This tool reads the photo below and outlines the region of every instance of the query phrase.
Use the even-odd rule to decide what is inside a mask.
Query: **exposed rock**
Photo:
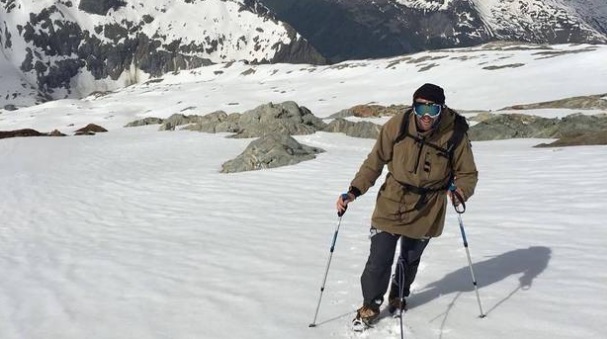
[[[337,119],[328,124],[324,131],[329,132],[345,133],[347,135],[353,137],[365,138],[369,138],[374,139],[378,137],[382,126],[369,122],[365,121],[357,122],[348,121],[343,119]]]
[[[67,135],[63,133],[56,129],[54,130],[49,133],[48,132],[48,136],[57,137],[62,137],[67,136]]]
[[[607,110],[607,93],[604,94],[573,97],[557,100],[545,102],[512,106],[501,109],[503,110],[520,110],[537,109],[556,108],[579,109],[587,109]]]
[[[18,109],[14,104],[6,104],[8,105],[4,105],[4,109],[8,111],[14,111]]]
[[[558,126],[558,133],[555,134],[555,137],[565,137],[592,132],[607,131],[607,114],[591,115],[586,115],[579,113],[566,116],[561,119]]]
[[[196,116],[189,116],[182,114],[173,114],[168,118],[164,120],[159,128],[160,131],[164,131],[173,130],[178,126],[189,124],[193,122],[200,117]]]
[[[240,115],[235,113],[229,115],[223,111],[217,111],[201,117],[189,125],[183,128],[185,130],[189,130],[210,133],[222,133],[220,132],[235,133],[241,130],[239,125]]]
[[[556,132],[558,119],[551,119],[528,115],[520,114],[493,114],[492,117],[480,122],[469,129],[468,134],[471,140],[492,140],[516,138],[551,138]],[[552,126],[552,131],[545,131]]]
[[[273,134],[267,134],[249,144],[245,151],[236,158],[223,164],[221,172],[226,173],[230,173],[271,168],[296,164],[306,160],[310,160],[316,158],[315,154],[325,151],[321,149],[302,145],[290,136],[283,134]]]
[[[486,111],[483,111],[479,112],[475,115],[466,119],[473,121],[479,122],[484,121],[490,119],[494,116],[494,114]],[[472,112],[467,112],[457,111],[460,113],[474,113]]]
[[[81,0],[78,8],[83,11],[93,14],[102,15],[106,15],[111,8],[115,10],[121,7],[126,5],[126,2],[122,0]]]
[[[73,135],[94,135],[97,133],[103,132],[107,132],[108,131],[104,128],[98,125],[94,124],[91,123],[82,128],[79,129],[74,132],[75,134]]]
[[[124,127],[136,127],[150,125],[158,124],[162,124],[164,120],[159,118],[151,117],[146,117],[146,118],[138,120],[136,120],[125,125]]]
[[[0,139],[18,137],[25,137],[42,136],[46,136],[46,134],[40,132],[33,129],[18,129],[20,130],[4,131],[0,131]]]
[[[572,114],[561,119],[557,118],[545,118],[531,115],[517,114],[489,114],[488,117],[471,127],[468,133],[471,140],[491,140],[515,138],[559,138],[564,136],[582,133],[590,131],[598,131],[607,130],[607,115],[594,115]]]
[[[312,114],[307,108],[298,106],[295,102],[289,101],[279,104],[268,103],[257,107],[242,114],[235,113],[229,114],[223,111],[217,111],[203,116],[195,115],[173,114],[168,119],[151,118],[130,122],[126,126],[138,126],[162,120],[159,131],[174,130],[179,126],[186,126],[181,129],[187,130],[211,133],[235,133],[234,138],[246,138],[259,137],[269,133],[281,133],[291,135],[311,134],[323,129],[328,125]]]
[[[410,106],[402,105],[392,105],[388,106],[376,105],[357,105],[350,108],[341,111],[330,116],[329,118],[342,118],[351,116],[360,117],[371,117],[392,116],[404,111],[411,107]]]
[[[288,60],[289,63],[298,63],[322,65],[327,64],[327,59],[323,56],[306,40],[298,39],[298,34],[289,24],[285,24],[289,38],[294,41],[292,44],[288,45],[275,44],[272,48],[276,50],[275,59],[279,61],[284,60]],[[265,60],[263,61],[267,62],[269,61]]]
[[[51,131],[53,132],[47,133],[43,133],[33,129],[18,129],[20,130],[4,131],[0,131],[0,139],[18,137],[28,137],[51,136],[64,136],[66,135],[56,130]]]
[[[311,134],[326,127],[326,123],[312,114],[307,108],[298,106],[294,101],[288,101],[280,104],[276,104],[270,103],[259,106],[252,110],[243,113],[238,122],[240,130],[232,137],[237,138],[244,138],[259,137],[271,133],[279,133],[291,135]]]
[[[533,147],[555,147],[568,146],[591,145],[607,145],[607,129],[602,131],[598,131],[582,132],[565,136],[549,144],[543,143]]]

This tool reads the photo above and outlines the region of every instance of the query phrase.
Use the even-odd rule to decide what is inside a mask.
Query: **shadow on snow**
[[[522,274],[519,278],[519,284],[515,289],[487,311],[485,314],[488,314],[512,296],[521,289],[525,290],[530,288],[534,279],[545,270],[551,257],[551,248],[540,246],[533,246],[525,249],[519,249],[504,253],[481,262],[473,263],[473,267],[477,282],[477,286],[481,288],[502,280],[511,275]],[[419,293],[412,294],[408,301],[408,308],[413,308],[429,302],[443,295],[452,293],[473,291],[474,287],[470,273],[468,265],[448,274],[441,279],[425,286]]]

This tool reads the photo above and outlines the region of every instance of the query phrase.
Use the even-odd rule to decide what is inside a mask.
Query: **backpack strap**
[[[412,111],[412,109],[408,109],[404,114],[403,120],[401,124],[399,132],[396,138],[393,143],[393,145],[397,144],[398,143],[408,136],[417,139],[417,137],[412,135],[408,132],[409,122]]]
[[[468,130],[469,126],[466,121],[465,117],[454,111],[455,116],[453,132],[447,143],[446,148],[427,142],[423,139],[409,133],[408,130],[412,111],[410,108],[404,115],[399,132],[393,143],[393,146],[407,137],[410,137],[416,141],[426,145],[439,151],[448,159],[451,172],[449,180],[445,186],[434,189],[414,186],[404,182],[397,181],[406,192],[412,193],[420,196],[420,197],[413,210],[419,210],[426,204],[428,195],[441,191],[446,191],[449,187],[454,178],[453,167],[453,162],[454,152],[457,147],[462,141]]]
[[[453,133],[449,140],[448,139],[446,151],[451,165],[452,165],[453,158],[454,152],[463,139],[464,135],[466,135],[469,128],[469,126],[465,118],[465,117],[454,111],[455,115],[454,128]]]
[[[407,137],[411,137],[418,142],[422,142],[426,145],[437,150],[442,153],[449,159],[450,165],[452,162],[454,151],[461,142],[465,134],[467,133],[469,126],[465,118],[457,112],[452,110],[455,115],[453,134],[447,142],[446,148],[444,148],[434,144],[426,142],[422,139],[415,135],[410,134],[408,129],[410,122],[410,117],[412,113],[411,108],[405,112],[399,132],[393,143],[395,145]]]
[[[455,115],[454,128],[453,133],[447,143],[447,153],[449,164],[451,171],[450,177],[448,182],[450,186],[453,182],[454,184],[455,175],[453,171],[453,161],[455,149],[457,148],[462,141],[464,137],[467,133],[469,126],[465,118],[465,117],[454,111]]]

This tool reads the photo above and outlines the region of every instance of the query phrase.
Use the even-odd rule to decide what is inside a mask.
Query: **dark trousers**
[[[395,278],[392,282],[390,296],[391,298],[399,296],[399,281],[398,277],[404,273],[404,286],[402,286],[403,296],[408,296],[410,292],[410,287],[414,280],[416,275],[422,254],[430,239],[415,239],[404,236],[379,231],[372,228],[370,252],[365,268],[361,276],[361,284],[364,302],[366,306],[379,307],[383,301],[383,297],[387,290],[389,285],[396,247],[399,239],[401,240],[400,247],[400,254],[395,273]]]

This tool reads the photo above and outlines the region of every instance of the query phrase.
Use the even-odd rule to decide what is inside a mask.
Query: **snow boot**
[[[352,320],[352,329],[357,332],[361,332],[367,329],[372,326],[373,322],[377,319],[380,313],[379,308],[366,305],[361,306],[357,311],[356,317]]]
[[[406,299],[403,298],[402,303],[401,302],[400,298],[396,297],[397,298],[390,298],[388,304],[389,304],[388,309],[391,315],[397,315],[401,312],[400,311],[404,312],[407,310],[407,306]]]

